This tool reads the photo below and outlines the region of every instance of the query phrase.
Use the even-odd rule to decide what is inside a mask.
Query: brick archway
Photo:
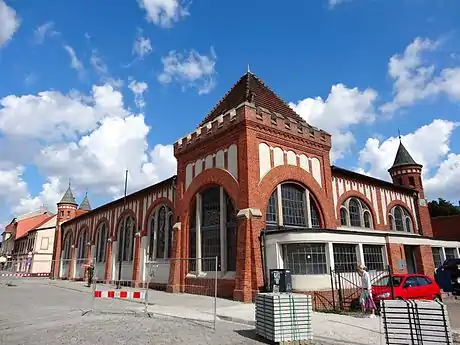
[[[407,204],[400,200],[395,200],[390,202],[387,206],[387,211],[385,215],[384,215],[386,218],[388,223],[388,216],[393,208],[396,206],[400,206],[401,207],[407,211],[411,220],[413,229],[413,232],[416,232],[418,226],[414,218],[414,215],[410,208],[409,208]],[[388,228],[389,230],[390,228],[390,224],[388,224]]]
[[[113,230],[113,234],[111,234],[111,238],[115,241],[116,241],[118,234],[119,225],[122,219],[127,216],[131,216],[133,218],[134,224],[134,229],[136,233],[137,231],[137,218],[133,210],[129,209],[127,209],[119,216],[115,223],[115,226]]]
[[[299,167],[288,165],[281,165],[270,170],[259,183],[258,190],[257,205],[264,215],[267,208],[270,196],[279,184],[290,181],[298,183],[302,185],[310,191],[316,203],[322,222],[323,227],[327,228],[331,228],[335,227],[334,215],[331,213],[332,209],[331,204],[324,191],[311,174]]]
[[[111,235],[110,234],[109,224],[109,220],[108,219],[104,217],[99,220],[93,230],[91,237],[91,243],[94,244],[95,244],[95,240],[97,232],[100,226],[104,223],[106,223],[107,231],[107,236]]]
[[[75,242],[74,244],[76,248],[78,245],[78,241],[83,231],[88,231],[88,240],[91,241],[91,234],[89,226],[85,224],[78,228],[77,232],[76,230]],[[85,245],[87,243],[86,241]]]
[[[147,236],[148,234],[149,221],[153,211],[155,208],[161,205],[165,205],[171,209],[174,215],[176,214],[172,201],[165,197],[161,197],[153,202],[148,208],[145,215],[143,223],[143,227],[142,231],[141,236]]]
[[[340,209],[343,203],[344,202],[350,198],[356,198],[360,200],[362,202],[368,207],[370,212],[371,212],[372,218],[373,229],[378,229],[376,214],[377,211],[373,208],[372,203],[367,197],[367,196],[362,193],[358,191],[353,190],[349,190],[349,191],[344,192],[339,198],[337,202],[336,213],[337,211],[337,223],[340,227]]]

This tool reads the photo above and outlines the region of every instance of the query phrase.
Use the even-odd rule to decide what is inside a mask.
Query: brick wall
[[[431,222],[433,231],[433,237],[437,239],[443,240],[460,241],[460,215],[451,216],[431,218]]]

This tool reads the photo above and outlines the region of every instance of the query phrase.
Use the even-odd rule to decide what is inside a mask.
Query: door
[[[409,274],[413,274],[417,273],[417,267],[415,257],[415,250],[414,246],[404,246],[404,251],[405,253],[407,270]]]

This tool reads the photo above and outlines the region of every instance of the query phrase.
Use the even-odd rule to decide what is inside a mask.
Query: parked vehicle
[[[445,260],[443,264],[439,267],[436,270],[435,278],[436,282],[441,288],[445,292],[449,292],[456,296],[460,296],[460,259],[456,258],[457,259],[451,259]]]
[[[377,305],[377,301],[391,299],[391,286],[393,286],[394,295],[394,299],[404,299],[402,300],[410,299],[441,300],[441,289],[435,281],[426,275],[418,274],[395,274],[390,277],[388,275],[383,277],[372,283],[372,289],[373,297]]]

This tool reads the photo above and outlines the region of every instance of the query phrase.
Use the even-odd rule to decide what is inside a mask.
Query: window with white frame
[[[216,263],[214,258],[217,257],[217,270],[222,271],[236,271],[236,211],[234,203],[223,188],[219,186],[213,186],[197,194],[190,208],[189,219],[189,257],[197,260],[189,260],[189,270],[195,272],[199,271],[204,272],[208,272],[216,270]],[[197,237],[201,239],[197,244]]]
[[[290,269],[293,275],[312,275],[327,274],[327,263],[326,244],[320,243],[294,243],[290,244],[283,244],[283,253],[284,269]]]
[[[435,268],[439,268],[443,263],[443,261],[442,248],[436,247],[432,247],[432,251],[434,264]]]
[[[49,244],[49,238],[47,237],[43,237],[42,239],[41,237],[40,250],[48,250]]]
[[[445,252],[446,260],[453,259],[457,258],[456,248],[445,248]]]
[[[333,250],[335,270],[339,272],[355,272],[357,268],[357,245],[351,244],[333,244]]]
[[[357,198],[353,197],[344,201],[340,208],[340,218],[342,226],[346,226],[366,228],[373,228],[372,216],[369,208],[365,202]]]
[[[118,256],[121,253],[122,262],[132,262],[133,258],[134,250],[135,223],[133,217],[129,215],[125,215],[119,222],[118,233]]]
[[[374,270],[377,271],[383,271],[385,267],[384,264],[384,247],[380,245],[363,245],[363,249],[364,261],[366,268],[370,271]]]
[[[295,183],[288,182],[279,185],[270,197],[266,212],[266,224],[268,228],[279,227],[277,226],[307,228],[321,228],[321,217],[316,203],[309,190]]]
[[[406,209],[401,206],[397,205],[392,208],[388,216],[390,228],[390,230],[396,231],[409,232],[413,232],[413,225],[412,220],[409,213]]]
[[[173,214],[171,209],[165,205],[160,205],[154,209],[150,218],[149,231],[149,247],[148,252],[149,260],[164,260],[171,257],[172,240]]]
[[[99,225],[99,226],[96,233],[96,263],[101,263],[106,262],[106,258],[107,238],[108,234],[107,231],[107,224],[108,223],[104,222]]]

